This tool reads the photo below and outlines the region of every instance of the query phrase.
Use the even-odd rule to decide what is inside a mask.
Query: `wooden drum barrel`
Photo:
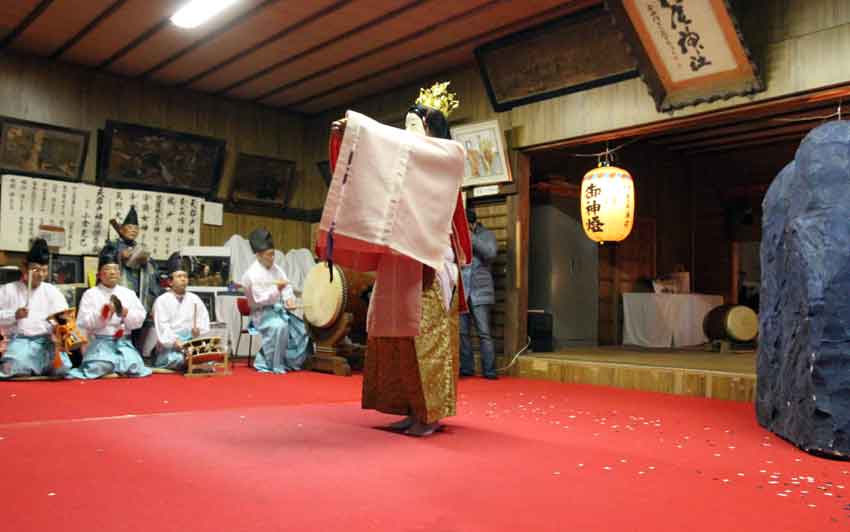
[[[755,311],[745,306],[727,304],[713,308],[704,318],[703,327],[705,335],[711,340],[727,340],[733,342],[749,342],[755,339],[758,334],[758,317]]]

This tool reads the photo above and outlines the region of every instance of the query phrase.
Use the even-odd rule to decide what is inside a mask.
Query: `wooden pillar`
[[[526,154],[518,152],[514,176],[518,193],[507,197],[508,226],[507,237],[507,280],[505,292],[505,355],[511,356],[522,348],[527,342],[528,278],[528,263],[530,208],[530,159]]]

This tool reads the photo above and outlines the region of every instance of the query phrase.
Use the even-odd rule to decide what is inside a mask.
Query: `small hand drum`
[[[82,348],[83,345],[88,343],[87,338],[82,334],[78,328],[75,320],[76,308],[70,308],[53,314],[48,317],[48,321],[53,325],[56,347],[66,352],[70,352]]]
[[[139,243],[135,247],[131,248],[129,256],[125,263],[125,266],[131,269],[141,269],[146,265],[151,254],[144,244]]]

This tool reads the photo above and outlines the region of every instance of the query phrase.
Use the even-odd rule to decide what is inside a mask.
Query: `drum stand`
[[[351,376],[353,366],[357,369],[361,369],[366,347],[358,344],[348,344],[342,343],[350,331],[353,320],[352,313],[345,313],[332,327],[325,328],[311,327],[310,332],[315,344],[315,352],[308,360],[308,368],[314,371],[330,373],[342,376]]]
[[[745,350],[748,351],[755,350],[758,345],[754,342],[733,342],[729,340],[721,339],[715,339],[708,342],[706,350],[714,352],[727,353]]]
[[[186,365],[185,377],[202,377],[225,376],[231,375],[230,353],[223,345],[220,337],[210,337],[191,340],[184,345],[183,349]]]

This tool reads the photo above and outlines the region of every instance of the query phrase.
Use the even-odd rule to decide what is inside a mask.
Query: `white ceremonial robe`
[[[184,356],[177,346],[177,342],[184,342],[192,338],[192,329],[196,326],[202,336],[210,331],[209,314],[201,299],[194,293],[187,292],[179,298],[174,292],[170,291],[159,296],[154,303],[153,312],[157,343],[155,367],[173,369],[182,369],[184,362]]]
[[[256,260],[241,277],[248,302],[252,310],[250,331],[261,336],[262,347],[254,358],[254,368],[261,372],[282,374],[288,371],[301,369],[306,356],[306,332],[301,321],[284,309],[285,302],[294,297],[292,285],[287,285],[283,290],[279,290],[275,283],[281,280],[289,281],[284,271],[276,264],[270,268],[266,268]],[[290,336],[296,332],[295,342],[290,343]]]
[[[422,264],[439,272],[445,269],[446,246],[451,240],[453,216],[464,173],[464,148],[455,141],[430,137],[384,125],[353,111],[348,111],[346,128],[320,222],[317,248],[334,262],[358,271],[376,271],[376,276],[366,328],[371,337],[409,337],[418,335],[421,316],[422,282]]]
[[[288,277],[280,266],[273,264],[272,268],[266,268],[256,259],[243,275],[241,282],[244,288],[249,305],[253,311],[251,317],[257,324],[261,320],[264,309],[278,303],[282,304],[294,296],[294,292],[290,283],[282,290],[278,290],[275,282],[283,280],[288,282]]]
[[[141,356],[132,344],[130,338],[131,331],[141,327],[146,317],[146,312],[140,300],[133,291],[120,285],[110,288],[99,284],[84,293],[81,300],[77,323],[80,327],[88,332],[90,343],[85,353],[82,364],[79,368],[75,368],[68,373],[68,378],[81,379],[95,379],[111,373],[134,377],[143,377],[151,374],[151,370],[145,366]],[[127,316],[123,318],[112,312],[106,320],[102,315],[103,307],[110,303],[112,294],[116,296],[127,310]]]
[[[0,286],[0,328],[5,336],[10,338],[6,351],[0,359],[0,379],[18,376],[41,375],[53,373],[62,373],[70,368],[70,361],[63,355],[63,367],[55,370],[52,365],[54,356],[54,345],[52,335],[52,325],[46,320],[49,316],[68,308],[66,299],[56,287],[51,284],[44,282],[34,289],[27,302],[27,286],[25,282],[18,281]],[[14,319],[16,311],[24,306],[30,312],[26,318],[19,320]]]
[[[110,289],[98,283],[98,285],[85,291],[81,299],[77,319],[78,326],[94,336],[114,336],[118,330],[123,329],[126,336],[132,331],[141,327],[146,316],[146,312],[138,297],[133,291],[120,285]],[[123,319],[114,313],[105,321],[101,314],[103,306],[110,304],[112,294],[117,297],[128,311],[127,317]]]

